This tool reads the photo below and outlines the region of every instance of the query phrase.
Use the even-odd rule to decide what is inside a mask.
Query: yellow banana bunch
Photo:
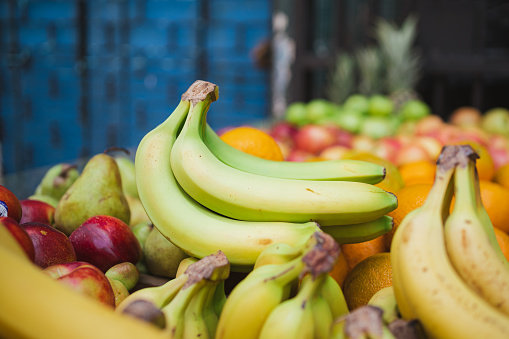
[[[218,86],[205,81],[196,81],[182,96],[181,102],[168,118],[144,137],[138,147],[135,161],[136,179],[140,198],[147,213],[154,225],[164,236],[191,256],[202,258],[219,250],[223,251],[229,260],[232,270],[249,272],[260,254],[270,244],[285,243],[299,248],[314,233],[321,230],[330,234],[339,243],[363,242],[372,239],[392,229],[392,218],[385,215],[396,208],[397,200],[394,195],[372,185],[384,179],[385,169],[381,166],[359,161],[343,161],[301,164],[285,162],[273,162],[251,156],[225,144],[207,125],[206,118],[210,106],[218,97]]]
[[[474,151],[468,146],[445,146],[438,160],[435,181],[424,204],[406,216],[395,233],[391,248],[391,259],[393,274],[393,287],[399,311],[404,319],[418,319],[428,337],[435,338],[509,338],[509,316],[493,305],[493,300],[487,297],[495,286],[500,286],[500,280],[490,285],[481,276],[471,281],[473,268],[462,265],[460,256],[469,255],[459,247],[470,242],[467,249],[478,253],[483,253],[482,264],[470,262],[481,266],[476,268],[477,276],[484,275],[492,277],[500,273],[502,277],[504,263],[498,262],[499,255],[485,219],[478,213],[481,209],[475,187],[476,183],[472,181]],[[456,199],[453,212],[449,215],[451,199],[455,191]],[[506,297],[499,294],[501,301]]]

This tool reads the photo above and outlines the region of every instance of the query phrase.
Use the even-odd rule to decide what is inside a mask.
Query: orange
[[[390,253],[385,252],[372,255],[359,263],[350,271],[345,280],[343,286],[343,293],[350,311],[362,306],[366,305],[373,295],[381,289],[392,285],[392,268],[390,260]]]
[[[429,161],[421,160],[401,165],[399,168],[401,175],[406,186],[417,184],[433,184],[434,180],[436,168],[435,164]]]
[[[284,159],[281,149],[274,138],[262,130],[248,126],[243,126],[234,128],[227,131],[220,136],[221,139],[228,144],[242,151],[258,157],[264,158],[270,160],[283,161]]]
[[[495,182],[503,186],[508,189],[509,189],[509,163],[508,163],[497,169],[494,175],[493,180]]]
[[[410,212],[423,205],[433,184],[428,183],[426,184],[416,184],[404,187],[396,194],[398,199],[398,207],[387,215],[393,217],[394,225],[391,231],[383,235],[385,239],[385,246],[390,249],[391,242],[395,232],[406,215]]]
[[[343,157],[345,159],[349,159],[365,161],[375,163],[385,167],[386,171],[386,175],[384,179],[379,183],[374,185],[390,192],[395,193],[401,189],[404,185],[403,178],[402,180],[401,174],[395,164],[387,160],[377,156],[368,152],[351,151],[346,153]]]
[[[498,228],[494,227],[495,235],[496,235],[497,241],[506,259],[509,261],[509,235],[505,232]]]
[[[492,180],[495,172],[494,162],[487,148],[480,144],[474,141],[468,140],[463,141],[453,144],[467,144],[471,146],[479,156],[479,159],[476,160],[476,166],[478,173],[479,179],[484,180]]]
[[[360,262],[370,256],[379,253],[387,251],[388,249],[385,244],[384,237],[383,235],[374,239],[367,241],[359,243],[345,244],[341,244],[341,249],[344,254],[345,259],[351,270]]]
[[[341,286],[342,286],[346,277],[351,270],[346,259],[344,254],[342,250],[338,257],[338,259],[335,265],[331,271],[329,273],[330,276],[335,279],[337,283]]]
[[[498,228],[507,233],[509,232],[509,189],[497,183],[485,180],[480,180],[481,199],[494,227]]]

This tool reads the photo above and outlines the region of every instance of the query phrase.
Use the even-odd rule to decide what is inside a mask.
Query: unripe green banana
[[[394,223],[393,218],[387,215],[381,217],[370,221],[353,224],[330,226],[325,226],[320,229],[330,235],[340,244],[348,244],[364,242],[374,239],[392,230]]]
[[[370,184],[375,184],[381,182],[385,177],[385,168],[377,164],[362,161],[345,159],[324,161],[320,162],[307,162],[275,161],[264,159],[241,151],[229,145],[222,140],[207,123],[205,131],[204,140],[211,152],[221,161],[231,167],[247,172],[271,177],[292,179],[307,180],[348,181],[362,182]]]
[[[358,223],[374,220],[381,217],[396,208],[397,204],[396,196],[376,186],[364,183],[345,181],[327,181],[284,179],[258,175],[236,169],[221,162],[208,148],[202,139],[206,123],[206,114],[211,103],[216,96],[211,94],[205,100],[192,103],[187,119],[172,149],[170,157],[172,170],[180,186],[194,199],[211,210],[231,218],[250,221],[306,222],[313,220],[322,226]]]
[[[455,204],[452,212],[445,222],[445,238],[446,248],[452,263],[458,273],[476,293],[489,302],[493,306],[509,316],[509,263],[503,254],[497,241],[493,227],[489,219],[483,220],[480,216],[478,204],[482,204],[480,197],[479,183],[476,172],[475,161],[477,155],[470,145],[462,146],[465,161],[459,163],[455,172]]]
[[[453,188],[453,173],[458,163],[465,160],[461,157],[461,149],[457,146],[445,146],[437,162],[435,181],[424,204],[407,215],[398,228],[393,239],[391,249],[391,260],[393,275],[393,285],[398,307],[403,318],[409,320],[417,318],[428,336],[435,338],[509,338],[509,317],[496,309],[473,291],[459,275],[451,263],[445,247],[443,223],[449,212]]]

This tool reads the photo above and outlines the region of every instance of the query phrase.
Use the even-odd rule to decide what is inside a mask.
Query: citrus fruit
[[[509,261],[509,234],[496,227],[494,227],[494,229],[497,241],[506,259]]]
[[[509,189],[509,163],[508,163],[497,169],[494,175],[493,180],[495,182],[503,186],[508,189]]]
[[[368,152],[351,151],[344,154],[343,158],[346,159],[365,161],[373,163],[378,164],[385,167],[386,171],[386,175],[384,179],[379,183],[374,185],[377,186],[389,192],[396,193],[404,186],[404,182],[398,169],[393,163],[387,160]]]
[[[430,161],[421,160],[408,163],[404,164],[398,167],[406,187],[407,186],[418,184],[433,184],[434,180],[436,168],[435,164]]]
[[[485,180],[480,180],[479,185],[480,183],[481,198],[484,206],[489,216],[494,227],[498,228],[507,233],[509,232],[509,189],[497,183]]]
[[[398,199],[398,207],[394,210],[387,214],[393,218],[394,225],[391,231],[383,235],[385,239],[385,246],[390,249],[390,246],[395,232],[407,214],[423,205],[433,184],[428,183],[416,184],[404,187],[396,194]]]
[[[344,253],[341,251],[339,255],[336,263],[333,268],[329,273],[330,276],[335,279],[337,283],[341,286],[343,286],[344,281],[346,277],[351,270],[345,257]]]
[[[379,253],[386,252],[388,249],[385,244],[384,237],[383,235],[374,239],[367,241],[359,243],[345,244],[341,244],[341,249],[346,261],[351,269],[352,269],[360,262],[370,256]]]
[[[348,307],[350,311],[362,306],[366,305],[373,295],[381,289],[392,285],[392,268],[390,260],[390,253],[386,252],[372,255],[360,262],[350,271],[345,280],[343,286],[343,291]]]
[[[220,136],[221,139],[228,144],[242,151],[258,157],[273,160],[280,161],[284,160],[282,152],[277,142],[268,134],[263,131],[253,127],[247,126],[242,126],[240,127],[234,128],[227,131]]]

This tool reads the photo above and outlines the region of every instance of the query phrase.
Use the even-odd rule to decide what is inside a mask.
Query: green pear
[[[135,287],[139,281],[140,276],[139,271],[133,263],[129,262],[122,262],[111,267],[107,270],[105,274],[107,277],[121,282],[129,291]]]
[[[94,156],[87,162],[81,174],[78,178],[67,190],[60,200],[55,210],[55,227],[63,232],[68,236],[84,222],[90,217],[100,215],[106,215],[115,217],[123,221],[128,225],[130,222],[130,210],[122,188],[121,179],[118,167],[115,160],[107,154],[102,153]]]
[[[66,163],[60,163],[53,166],[46,172],[37,188],[36,187],[35,193],[50,196],[58,200],[62,197],[68,188],[76,181],[79,176],[79,172],[75,165]]]
[[[129,226],[131,226],[131,228],[136,225],[143,222],[151,222],[142,204],[140,199],[135,197],[128,194],[125,194],[126,199],[128,203],[131,214],[130,222]]]
[[[181,261],[190,256],[181,249],[175,245],[160,233],[157,227],[153,227],[146,239],[144,245],[144,257],[149,273],[156,276],[171,278],[175,278],[178,267]]]
[[[117,163],[120,173],[122,181],[122,187],[125,194],[139,199],[139,196],[136,183],[135,174],[135,165],[133,161],[129,158],[125,156],[119,156],[114,158]]]
[[[112,288],[115,298],[115,308],[119,306],[120,303],[127,298],[130,294],[128,290],[122,282],[118,280],[113,279],[109,277],[107,277],[108,280]]]
[[[153,224],[150,222],[142,222],[130,227],[132,230],[135,236],[138,240],[142,249],[142,255],[136,266],[141,273],[145,274],[149,274],[145,259],[144,252],[144,246],[145,242],[153,227]]]

